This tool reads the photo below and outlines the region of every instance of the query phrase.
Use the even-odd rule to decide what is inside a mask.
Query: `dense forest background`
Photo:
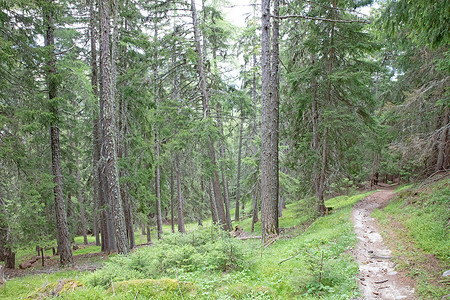
[[[185,232],[184,221],[201,223],[209,218],[226,230],[231,230],[231,220],[251,216],[255,222],[261,217],[264,240],[278,233],[278,219],[285,203],[310,196],[305,204],[308,213],[318,216],[325,213],[324,199],[379,182],[408,181],[429,176],[450,167],[449,116],[450,56],[449,51],[450,1],[381,1],[368,17],[358,9],[373,2],[364,0],[264,1],[252,4],[254,12],[246,17],[246,28],[237,28],[225,20],[222,1],[197,1],[85,0],[9,0],[0,2],[0,242],[2,258],[14,268],[14,251],[31,245],[50,246],[57,241],[61,265],[73,264],[70,244],[74,236],[93,234],[104,252],[116,251],[126,254],[135,246],[134,229],[139,227],[146,231],[149,243],[155,227],[158,239],[164,235],[162,224],[171,222],[173,231]]]

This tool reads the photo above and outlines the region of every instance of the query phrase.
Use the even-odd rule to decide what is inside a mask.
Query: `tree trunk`
[[[312,121],[313,141],[312,148],[318,158],[320,154],[319,147],[319,129],[318,125],[319,117],[318,107],[317,94],[317,82],[315,74],[313,74],[312,77],[311,90],[312,88]],[[318,162],[315,158],[313,168],[313,173],[315,192],[316,197],[319,198],[319,188],[320,184],[319,175],[317,171],[318,169]],[[311,55],[311,64],[314,68],[315,62],[314,55]]]
[[[194,38],[196,43],[197,61],[197,65],[200,82],[200,88],[202,96],[203,116],[204,119],[210,118],[209,98],[206,85],[206,79],[203,62],[202,51],[200,42],[200,38],[198,28],[197,13],[195,5],[195,0],[191,0],[191,8],[193,23],[194,34]],[[213,183],[214,196],[216,203],[216,207],[220,223],[224,230],[230,230],[228,225],[221,192],[219,175],[217,169],[216,154],[213,137],[209,134],[209,144],[208,146],[209,156],[211,163],[214,168],[212,179]]]
[[[128,254],[129,250],[129,245],[127,236],[124,212],[120,192],[116,142],[117,130],[114,110],[115,106],[114,91],[115,88],[112,83],[110,53],[109,32],[109,0],[102,0],[101,18],[102,41],[101,39],[102,49],[102,74],[101,78],[102,82],[102,96],[104,104],[104,117],[103,130],[105,157],[103,159],[105,160],[106,192],[111,202],[112,210],[113,214],[114,228],[115,235],[118,253],[123,254]]]
[[[171,218],[171,228],[173,234],[175,232],[174,219],[174,185],[173,170],[173,166],[171,166],[170,181],[170,189],[171,193],[170,200]]]
[[[322,140],[322,163],[320,175],[319,180],[318,211],[322,216],[326,214],[326,209],[324,201],[325,187],[325,179],[327,167],[327,156],[328,146],[327,141],[328,129],[328,125],[325,124],[325,127]],[[330,48],[329,52],[327,88],[326,100],[326,104],[328,107],[331,103],[331,94],[332,90],[331,77],[333,69],[334,51],[334,35],[335,23],[333,22],[331,26],[330,43]],[[332,7],[332,11],[331,18],[334,19],[334,7],[336,6],[336,2],[337,1],[333,0]]]
[[[228,228],[232,228],[231,218],[230,213],[230,203],[228,187],[228,181],[225,175],[225,166],[221,164],[220,169],[222,180],[224,195],[225,212],[226,220]],[[218,101],[216,106],[217,114],[217,126],[218,126],[221,137],[224,137],[223,124],[222,125],[221,110],[221,106],[219,102]],[[224,141],[219,141],[219,156],[222,161],[225,160],[225,146],[223,142]],[[215,60],[215,54],[214,56],[214,62]]]
[[[93,230],[96,240],[96,246],[100,246],[99,224],[98,220],[99,214],[98,210],[99,206],[99,191],[101,188],[98,169],[101,149],[100,142],[99,119],[94,117],[93,124],[93,161],[93,200],[94,204],[93,215]],[[97,57],[97,50],[96,46],[97,40],[95,25],[95,21],[96,17],[94,7],[95,0],[89,0],[90,14],[90,26],[89,33],[90,31],[91,54],[91,83],[93,94],[98,102],[98,98]]]
[[[11,229],[9,224],[3,220],[1,220],[2,222],[0,225],[0,260],[5,261],[5,268],[15,269],[15,254],[8,245],[10,238],[10,233]],[[0,183],[0,207],[4,217],[8,216],[7,215],[6,204],[4,201],[2,192]]]
[[[235,221],[239,221],[239,211],[240,191],[240,184],[241,170],[242,150],[243,129],[244,120],[242,114],[241,112],[241,116],[239,132],[238,153],[237,172],[236,193],[235,214]]]
[[[151,231],[150,231],[151,229],[149,225],[147,225],[146,228],[146,232],[147,244],[150,244],[152,242],[151,239]]]
[[[175,167],[176,173],[177,193],[177,210],[178,214],[177,218],[178,222],[178,231],[181,233],[185,233],[185,228],[183,210],[183,205],[181,189],[181,174],[179,156],[177,153],[175,156]]]
[[[77,186],[78,190],[77,197],[80,207],[80,213],[81,231],[84,240],[84,244],[87,245],[88,243],[87,237],[86,222],[85,212],[84,201],[82,193],[81,179],[79,161],[79,152],[80,151],[76,150],[76,172]]]
[[[52,174],[54,178],[55,188],[54,186],[55,208],[56,220],[58,236],[58,247],[60,255],[60,264],[63,266],[68,266],[73,264],[72,252],[70,247],[69,232],[67,221],[63,195],[60,142],[59,136],[60,132],[58,125],[56,121],[52,121],[50,130],[52,161]],[[44,19],[46,27],[44,40],[45,45],[49,51],[46,64],[46,77],[49,100],[51,104],[51,112],[54,120],[58,119],[58,108],[52,103],[57,95],[56,62],[56,56],[54,46],[54,34],[53,7],[50,7],[54,4],[52,0],[48,0],[49,4],[44,13]]]
[[[155,141],[155,158],[156,162],[155,171],[155,180],[156,202],[156,209],[157,229],[157,233],[158,239],[161,239],[163,234],[162,220],[161,207],[161,198],[160,175],[160,145],[159,130],[158,126],[155,121],[154,129]],[[159,95],[158,86],[156,82],[157,74],[158,72],[157,67],[158,55],[158,51],[155,51],[154,59],[153,74],[154,96],[156,113],[158,113]],[[154,27],[154,41],[156,45],[158,38],[157,24],[155,20]]]
[[[256,191],[253,196],[252,211],[252,220],[251,231],[253,234],[254,230],[254,226],[258,221],[258,210],[259,212],[258,205],[258,195]]]
[[[449,143],[448,139],[449,111],[449,107],[447,106],[445,110],[443,121],[443,125],[444,129],[441,134],[441,140],[440,140],[438,156],[436,166],[436,171],[448,169],[448,159],[449,153],[446,153],[447,149],[447,144]]]
[[[214,225],[218,224],[218,220],[216,206],[216,202],[214,198],[214,195],[211,181],[207,184],[207,188],[206,186],[209,195],[210,203],[210,207],[212,220]]]
[[[261,155],[261,224],[262,240],[265,244],[271,237],[278,235],[278,187],[279,189],[278,176],[278,19],[274,18],[272,61],[272,65],[270,59],[270,0],[262,0],[262,94]],[[278,16],[278,0],[274,0],[274,14]]]

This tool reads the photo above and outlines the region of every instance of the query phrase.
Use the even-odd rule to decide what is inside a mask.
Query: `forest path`
[[[384,207],[394,195],[393,189],[385,189],[372,194],[356,204],[352,212],[352,220],[354,224],[354,229],[357,235],[358,241],[353,253],[359,264],[359,284],[362,295],[362,299],[416,299],[414,295],[414,289],[407,283],[411,282],[394,270],[395,264],[391,258],[391,252],[384,243],[383,239],[378,231],[375,220],[369,215],[377,208]]]

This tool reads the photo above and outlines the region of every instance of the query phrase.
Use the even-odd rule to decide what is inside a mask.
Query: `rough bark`
[[[265,244],[273,236],[278,235],[278,165],[278,96],[276,94],[278,75],[278,19],[274,19],[272,59],[272,64],[270,57],[270,0],[262,0],[262,56],[261,60],[262,66],[262,113],[261,136],[261,225],[262,239]],[[274,14],[278,16],[278,0],[274,0]]]
[[[243,130],[243,128],[244,120],[241,115],[240,125],[239,132],[238,153],[237,172],[236,193],[235,214],[235,221],[239,221],[239,217],[240,213],[239,212],[240,192],[240,183],[241,171],[242,151]]]
[[[73,258],[70,246],[69,233],[63,196],[61,160],[60,139],[59,140],[60,131],[56,120],[58,119],[58,108],[52,102],[57,96],[56,67],[56,56],[54,46],[54,24],[52,8],[53,0],[48,0],[48,6],[45,10],[44,15],[44,19],[46,27],[44,41],[45,45],[48,50],[48,55],[46,65],[46,77],[49,101],[51,105],[52,121],[50,127],[50,132],[52,160],[52,174],[54,178],[54,187],[55,207],[56,221],[58,236],[57,240],[60,257],[60,264],[63,266],[68,266],[73,264]]]
[[[119,159],[123,159],[127,160],[129,156],[128,153],[128,142],[127,137],[128,133],[128,123],[127,119],[128,115],[128,102],[126,98],[122,95],[120,95],[119,106],[119,148],[118,146],[119,154]],[[129,182],[125,181],[120,186],[121,197],[123,205],[124,210],[127,235],[129,241],[130,249],[133,249],[135,246],[135,239],[133,227],[133,221],[132,206],[131,199],[129,193]],[[127,167],[120,169],[120,178],[128,177],[129,171]],[[125,59],[121,59],[121,69],[124,70],[128,67]],[[124,22],[124,30],[127,31],[128,30],[127,19]],[[125,53],[123,53],[122,58],[125,58]],[[124,48],[122,52],[126,52],[126,48]]]
[[[199,82],[202,97],[203,117],[205,119],[210,118],[209,98],[207,90],[205,72],[203,62],[202,51],[199,32],[198,28],[197,13],[195,5],[195,0],[191,0],[191,10],[193,22],[194,36],[197,55],[197,66],[200,82]],[[210,134],[209,138],[208,151],[209,157],[214,168],[212,179],[213,184],[214,196],[219,221],[224,230],[230,230],[227,221],[221,190],[216,157],[216,152],[212,136]]]
[[[97,246],[100,246],[99,224],[98,220],[99,216],[99,190],[101,187],[99,178],[98,165],[100,157],[99,132],[99,119],[97,116],[93,121],[93,143],[92,147],[93,159],[93,220],[93,233],[95,237]],[[90,34],[91,52],[91,84],[94,97],[98,99],[97,57],[97,41],[95,21],[96,17],[94,6],[95,0],[89,0],[90,21],[89,30]]]
[[[105,162],[104,166],[105,168],[104,172],[106,176],[106,189],[105,191],[108,195],[112,205],[114,228],[115,235],[118,253],[123,254],[128,254],[129,250],[129,245],[127,236],[124,212],[120,192],[116,142],[117,130],[114,109],[115,108],[114,89],[111,72],[109,33],[110,29],[109,22],[109,0],[102,0],[101,19],[101,23],[102,37],[101,41],[102,47],[102,74],[101,78],[102,82],[102,96],[104,104],[103,110],[104,112],[103,133],[104,141],[104,152],[105,156],[102,158]]]

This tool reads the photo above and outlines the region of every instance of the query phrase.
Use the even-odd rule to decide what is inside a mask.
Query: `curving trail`
[[[391,258],[391,252],[384,243],[383,239],[379,233],[374,220],[370,215],[375,209],[385,204],[392,198],[394,194],[392,190],[382,190],[371,195],[356,204],[352,212],[352,220],[354,224],[354,229],[357,235],[358,241],[356,247],[352,252],[358,262],[360,274],[359,279],[359,284],[363,297],[358,299],[387,299],[391,300],[402,299],[416,299],[414,295],[414,288],[408,285],[408,279],[401,276],[394,270],[395,264]]]

